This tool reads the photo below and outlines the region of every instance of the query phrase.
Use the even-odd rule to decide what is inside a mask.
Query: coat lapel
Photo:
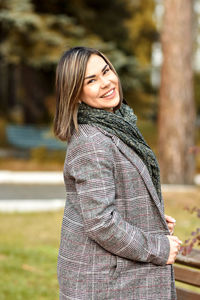
[[[129,161],[136,167],[144,182],[161,216],[162,221],[166,229],[168,230],[168,227],[165,218],[161,203],[156,190],[154,186],[151,178],[147,168],[146,166],[140,157],[129,147],[124,143],[117,137],[103,130],[98,128],[101,131],[106,135],[112,138],[113,141],[118,148]]]

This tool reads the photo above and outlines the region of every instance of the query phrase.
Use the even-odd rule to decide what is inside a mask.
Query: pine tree
[[[4,82],[0,82],[1,107],[7,106],[7,111],[9,115],[10,108],[18,104],[23,106],[27,116],[24,121],[35,122],[40,122],[46,120],[44,103],[43,99],[49,94],[53,93],[55,67],[63,51],[71,47],[79,45],[87,46],[96,48],[105,53],[111,60],[119,74],[123,87],[125,93],[128,97],[128,102],[136,107],[139,102],[145,103],[138,105],[139,109],[145,110],[149,99],[147,93],[152,93],[149,80],[149,67],[141,70],[140,65],[136,57],[136,53],[140,53],[141,57],[149,57],[144,60],[146,61],[150,60],[149,54],[149,50],[142,56],[141,51],[134,51],[135,47],[129,46],[139,41],[138,37],[141,33],[146,41],[151,38],[149,34],[143,30],[145,26],[135,26],[131,29],[125,22],[133,17],[135,7],[130,7],[131,0],[113,0],[109,1],[101,0],[94,1],[88,0],[70,0],[66,1],[58,0],[41,1],[37,0],[0,0],[0,28],[1,32],[0,59],[0,72],[5,74]],[[131,30],[140,32],[136,40],[130,37]],[[139,11],[144,11],[146,7],[140,6]],[[140,13],[139,18],[143,18],[142,13]],[[46,87],[48,81],[49,91]],[[134,17],[138,18],[137,13]]]

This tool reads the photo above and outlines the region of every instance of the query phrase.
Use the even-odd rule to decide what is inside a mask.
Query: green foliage
[[[9,0],[4,8],[0,13],[0,20],[4,37],[2,42],[0,51],[2,56],[10,63],[18,64],[22,62],[32,66],[39,67],[51,64],[56,64],[63,48],[78,44],[80,39],[84,39],[85,31],[82,27],[75,25],[74,20],[66,15],[40,14],[35,13],[33,5],[30,0],[23,0],[22,2],[19,0]],[[87,43],[93,43],[96,41],[100,43],[100,38],[91,35],[86,38]]]
[[[68,1],[60,7],[60,1],[42,2],[26,0],[10,0],[5,2],[0,13],[0,22],[3,33],[3,37],[0,49],[1,55],[7,62],[17,64],[24,63],[36,67],[43,67],[56,64],[63,50],[74,46],[81,45],[95,47],[106,53],[112,61],[122,78],[125,90],[129,88],[136,88],[141,83],[137,79],[139,65],[134,58],[129,50],[125,48],[126,44],[124,41],[128,40],[128,30],[124,23],[126,18],[131,16],[126,3],[122,0],[114,1]],[[125,49],[130,55],[126,55],[120,48]],[[56,8],[56,14],[54,13],[53,8]],[[41,11],[38,11],[41,5]],[[115,14],[111,13],[115,10]]]
[[[118,48],[122,49],[123,51],[128,52],[124,42],[128,39],[128,31],[125,25],[125,20],[131,16],[127,3],[130,1],[122,0],[95,0],[97,1],[89,0],[71,0],[67,2],[66,7],[66,11],[76,19],[79,24],[88,30],[88,32],[92,32],[100,36],[103,40],[107,42],[114,41]]]
[[[54,88],[53,80],[55,67],[63,51],[75,46],[87,46],[96,48],[105,53],[112,62],[120,76],[125,96],[130,104],[138,107],[138,111],[147,110],[146,116],[151,114],[155,100],[150,83],[150,64],[151,45],[155,35],[155,25],[152,16],[154,5],[154,0],[148,0],[144,5],[141,1],[121,0],[99,0],[95,1],[87,0],[70,0],[66,1],[58,0],[41,1],[37,0],[0,0],[0,25],[1,35],[0,56],[4,64],[17,66],[15,71],[18,77],[16,97],[25,112],[24,123],[30,122],[34,123],[41,122],[41,117],[45,122],[49,121],[48,113],[41,113],[45,110],[43,99],[53,94]],[[35,69],[43,75],[43,80],[38,82]],[[48,81],[48,91],[44,88]],[[2,103],[9,103],[6,98]],[[13,90],[12,84],[8,89]],[[0,86],[0,90],[6,89]],[[143,63],[144,67],[140,68]],[[6,95],[6,91],[2,92]]]
[[[52,12],[36,13],[34,7],[34,1],[26,0],[8,0],[0,12],[0,21],[4,35],[1,46],[0,51],[2,55],[8,62],[15,63],[25,62],[27,64],[34,66],[39,67],[51,64],[56,65],[61,53],[64,49],[78,45],[86,45],[98,48],[106,52],[115,51],[115,45],[111,42],[106,44],[95,32],[89,31],[81,25],[77,25],[75,19],[68,15],[67,12],[60,11],[58,15]],[[121,51],[116,51],[115,56],[119,63],[127,61],[125,56]]]
[[[154,0],[138,1],[128,1],[128,6],[131,13],[131,18],[126,20],[126,24],[129,34],[129,38],[127,41],[127,45],[131,50],[132,54],[137,57],[137,58],[142,65],[148,65],[150,64],[152,48],[152,43],[158,39],[158,33],[156,27],[156,22],[154,18],[155,2]]]

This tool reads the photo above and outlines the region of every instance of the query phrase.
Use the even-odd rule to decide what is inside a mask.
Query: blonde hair
[[[79,105],[78,100],[82,90],[86,71],[87,63],[91,55],[94,54],[98,55],[104,59],[104,60],[109,66],[113,72],[117,75],[117,73],[109,60],[99,51],[95,49],[83,47],[74,47],[64,53],[61,58],[57,66],[56,73],[56,111],[54,121],[54,132],[56,136],[60,139],[69,141],[74,127],[78,132],[78,127],[77,114]],[[123,98],[121,86],[120,81],[119,82],[120,102],[117,108],[119,108],[121,104]]]

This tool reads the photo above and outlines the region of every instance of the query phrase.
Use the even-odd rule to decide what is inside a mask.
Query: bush
[[[42,163],[45,162],[62,163],[64,162],[65,156],[65,151],[61,150],[48,150],[45,146],[41,146],[30,150],[30,158],[36,162]]]

